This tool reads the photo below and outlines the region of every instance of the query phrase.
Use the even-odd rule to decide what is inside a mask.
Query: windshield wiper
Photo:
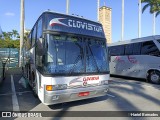
[[[75,60],[74,64],[72,68],[69,73],[72,74],[80,58],[82,61],[84,53],[83,51],[83,47],[77,43],[75,43],[80,49],[80,53]]]
[[[88,45],[90,44],[87,45],[90,51],[93,58],[94,63],[98,72],[100,72],[99,67],[98,69],[98,65],[96,61],[92,51],[90,46]]]

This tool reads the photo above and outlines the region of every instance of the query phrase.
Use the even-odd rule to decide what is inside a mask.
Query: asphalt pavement
[[[44,117],[48,120],[53,120],[58,119],[62,120],[67,119],[93,119],[91,120],[97,119],[102,119],[106,120],[107,113],[109,115],[113,114],[115,116],[107,117],[107,119],[120,120],[132,120],[136,119],[147,120],[155,119],[156,120],[160,119],[160,117],[125,117],[121,116],[122,117],[118,117],[115,115],[118,111],[118,115],[120,111],[137,112],[142,112],[147,111],[154,112],[158,112],[160,116],[160,85],[156,85],[148,83],[141,81],[118,78],[111,77],[110,84],[109,85],[110,89],[107,95],[105,96],[83,100],[66,103],[48,106],[45,105],[41,103],[39,99],[34,97],[33,93],[27,82],[23,77],[20,69],[9,69],[7,72],[6,78],[0,86],[0,111],[2,112],[7,111],[28,112],[35,111],[44,112],[50,114],[50,112],[54,112],[59,116],[63,116],[61,117]],[[80,117],[71,117],[72,115],[77,113],[74,111],[82,111],[79,116]],[[86,113],[91,117],[87,117],[83,116],[85,111],[90,111]],[[95,117],[97,115],[96,114],[101,114],[103,115],[99,117]],[[66,114],[71,114],[71,115],[67,117],[62,117],[67,115]],[[45,118],[36,118],[34,118],[39,120],[43,119]],[[17,118],[15,119],[23,119],[21,118],[15,117]],[[71,112],[67,111],[72,111],[72,114]],[[93,114],[94,118],[92,115]]]

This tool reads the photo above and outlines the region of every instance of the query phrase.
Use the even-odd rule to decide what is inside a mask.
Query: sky
[[[31,29],[41,13],[49,9],[53,11],[62,13],[66,13],[66,0],[25,0],[25,28],[30,29]],[[11,31],[15,28],[19,33],[20,29],[20,0],[0,0],[0,25],[3,31],[7,32]],[[124,21],[125,19],[124,32],[124,40],[133,39],[138,37],[138,0],[125,0],[125,13],[124,11],[125,16]],[[69,14],[76,14],[84,17],[85,18],[95,21],[97,21],[97,0],[70,0]],[[121,38],[121,0],[100,0],[100,6],[106,5],[107,6],[111,8],[112,8],[112,41],[115,42],[119,41]],[[141,33],[142,33],[141,37],[153,35],[152,34],[152,21],[153,17],[154,16],[149,13],[149,7],[142,15],[142,29]],[[156,19],[156,35],[160,34],[160,14]],[[144,4],[142,4],[143,8]]]

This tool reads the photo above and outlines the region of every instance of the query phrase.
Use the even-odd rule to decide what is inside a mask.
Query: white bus
[[[25,54],[24,58],[25,62],[23,67],[24,75],[28,80],[35,93],[44,104],[48,105],[66,102],[84,99],[107,95],[106,94],[108,90],[109,70],[109,66],[106,41],[102,27],[100,23],[87,20],[83,18],[48,11],[43,13],[38,19],[31,31],[29,35],[28,39],[25,43],[24,48]]]
[[[113,75],[123,76],[139,78],[145,78],[147,82],[151,82],[153,83],[160,84],[160,35],[154,35],[156,36],[151,36],[134,39],[126,41],[122,41],[110,44],[108,46],[110,57],[110,74]]]

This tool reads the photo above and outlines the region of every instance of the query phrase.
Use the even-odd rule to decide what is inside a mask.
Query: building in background
[[[111,8],[104,6],[103,6],[99,8],[99,21],[103,26],[103,27],[107,41],[107,43],[111,43],[112,41],[112,24],[111,26],[112,22],[112,17],[111,19],[112,9]]]
[[[24,29],[24,34],[29,34],[31,30],[29,29]]]

